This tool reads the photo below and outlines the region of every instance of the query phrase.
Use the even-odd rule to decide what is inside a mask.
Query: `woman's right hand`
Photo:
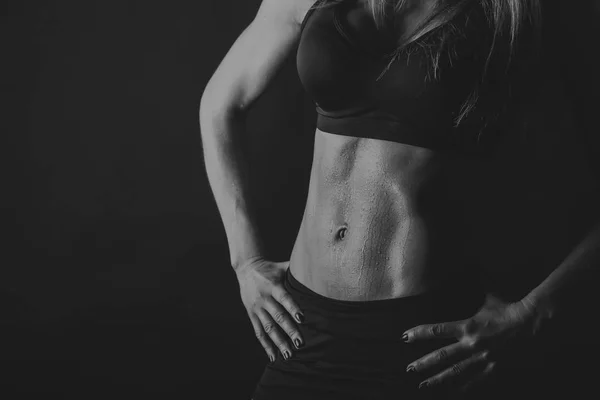
[[[271,362],[275,361],[278,349],[287,361],[292,355],[292,342],[299,349],[304,343],[294,319],[299,323],[304,322],[304,316],[292,297],[285,289],[283,283],[286,271],[289,267],[289,262],[270,262],[258,256],[250,259],[236,269],[236,273],[240,288],[241,297],[255,331],[255,335],[265,350]]]

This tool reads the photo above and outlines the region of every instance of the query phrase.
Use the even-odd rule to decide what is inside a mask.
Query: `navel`
[[[336,239],[340,241],[344,240],[347,234],[347,230],[348,230],[346,226],[343,226],[339,228],[336,233]]]

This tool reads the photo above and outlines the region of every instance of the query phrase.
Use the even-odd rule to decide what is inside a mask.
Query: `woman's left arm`
[[[600,263],[600,222],[597,222],[585,237],[554,271],[542,282],[520,300],[515,302],[505,302],[489,294],[483,307],[472,317],[465,320],[417,326],[406,331],[402,338],[407,343],[439,338],[455,338],[457,342],[441,348],[414,361],[407,366],[407,373],[416,374],[424,378],[418,388],[443,387],[449,385],[455,388],[464,388],[486,379],[494,372],[499,355],[507,362],[507,355],[519,353],[520,343],[533,339],[543,323],[555,315],[572,313],[568,303],[573,292],[578,289],[579,285],[589,280]]]
[[[597,269],[600,264],[600,222],[597,222],[585,237],[565,259],[545,280],[526,295],[522,301],[532,306],[536,309],[553,311],[562,309],[566,301],[566,295],[576,288],[577,283],[582,281],[591,277],[591,272]]]

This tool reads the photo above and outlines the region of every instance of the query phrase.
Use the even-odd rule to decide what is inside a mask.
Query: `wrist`
[[[233,269],[236,270],[253,260],[264,257],[265,253],[265,247],[257,229],[256,224],[251,222],[249,217],[243,213],[239,213],[234,224],[231,225],[227,235],[230,255],[230,263]]]
[[[244,267],[249,265],[255,262],[255,261],[264,259],[264,255],[254,255],[250,256],[246,255],[247,256],[241,256],[234,258],[232,258],[231,263],[235,273],[239,273],[240,271],[244,269]]]
[[[555,306],[550,296],[544,293],[542,293],[535,291],[533,291],[528,294],[520,301],[523,306],[528,312],[533,314],[538,319],[550,319],[553,317],[555,310]]]

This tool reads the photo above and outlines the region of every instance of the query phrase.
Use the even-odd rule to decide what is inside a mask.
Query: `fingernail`
[[[269,355],[270,363],[273,363],[275,361],[275,357],[271,355]]]
[[[303,344],[301,340],[297,338],[294,341],[295,344],[297,348],[299,348],[303,346]]]
[[[304,316],[302,314],[298,313],[296,313],[295,318],[296,316],[296,320],[300,323],[303,323],[304,321]]]
[[[415,372],[415,367],[413,365],[409,365],[406,370],[407,373],[414,372]]]
[[[286,349],[283,353],[284,359],[287,360],[290,358],[290,355],[288,351]]]
[[[402,335],[402,339],[406,344],[408,341],[408,334],[406,333]]]
[[[429,386],[429,382],[428,381],[424,381],[419,384],[418,389],[423,389],[428,387]]]

